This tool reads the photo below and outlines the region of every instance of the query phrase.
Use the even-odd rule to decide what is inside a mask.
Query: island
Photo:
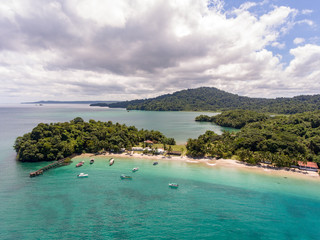
[[[226,92],[213,87],[202,87],[194,89],[188,89],[175,92],[171,94],[162,95],[154,98],[142,99],[112,103],[94,103],[89,106],[96,106],[114,108],[125,108],[129,110],[160,111],[222,111],[243,109],[244,110],[250,110],[263,113],[292,114],[305,112],[308,111],[320,110],[320,95],[303,95],[290,98],[284,98],[284,97],[272,99],[262,98],[252,98]]]
[[[103,151],[108,151],[118,153],[126,149],[130,150],[135,146],[142,144],[147,145],[147,141],[164,145],[175,145],[175,140],[172,138],[168,138],[158,131],[141,129],[139,130],[133,126],[126,126],[125,124],[113,123],[111,121],[105,122],[90,120],[86,123],[80,116],[68,122],[60,123],[52,123],[48,124],[42,123],[38,124],[32,131],[21,136],[16,139],[14,146],[19,161],[29,162],[48,161],[56,161],[70,156],[74,154],[88,153],[97,153]]]

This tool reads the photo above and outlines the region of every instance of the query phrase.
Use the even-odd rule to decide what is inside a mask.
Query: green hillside
[[[241,96],[223,91],[216,88],[202,87],[201,88],[184,90],[176,92],[172,94],[168,94],[153,98],[142,100],[127,101],[109,104],[104,103],[96,104],[92,104],[92,106],[107,106],[111,108],[126,108],[129,110],[166,111],[222,111],[238,109],[251,110],[262,112],[290,114],[316,110],[320,109],[320,95],[306,96],[299,96],[291,98],[278,98],[274,99],[258,98],[252,98]]]
[[[211,156],[221,158],[230,158],[235,155],[239,160],[247,162],[251,164],[258,164],[262,162],[272,163],[276,166],[281,167],[289,167],[292,165],[296,165],[297,161],[311,161],[320,163],[320,111],[315,111],[289,115],[283,115],[262,119],[260,118],[253,122],[245,124],[240,131],[231,133],[226,131],[222,135],[218,135],[211,131],[207,131],[205,134],[201,135],[196,139],[189,139],[187,145],[187,155],[195,157]],[[250,119],[252,114],[244,111],[242,119]],[[231,124],[233,120],[233,115],[229,114],[222,118],[228,119]]]

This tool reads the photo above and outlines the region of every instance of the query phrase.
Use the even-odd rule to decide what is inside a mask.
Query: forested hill
[[[316,110],[320,109],[320,95],[304,96],[299,96],[291,98],[278,98],[274,99],[258,98],[252,98],[241,96],[223,91],[216,88],[202,87],[201,88],[184,90],[169,94],[164,95],[154,98],[121,102],[109,104],[92,104],[92,106],[107,106],[111,108],[126,108],[130,110],[167,111],[221,111],[238,109],[251,110],[262,112],[277,113],[290,114]]]
[[[253,164],[258,164],[262,162],[267,162],[279,167],[289,167],[297,164],[297,161],[310,161],[317,162],[320,166],[320,111],[315,111],[289,115],[282,115],[263,119],[263,115],[255,117],[252,112],[242,112],[242,119],[250,119],[251,123],[247,123],[240,131],[231,133],[226,131],[222,135],[218,135],[211,131],[207,131],[205,134],[201,135],[196,139],[189,139],[187,143],[187,155],[194,157],[199,157],[208,156],[228,159],[233,156],[240,160]],[[221,120],[232,123],[237,113],[229,113],[224,115]]]

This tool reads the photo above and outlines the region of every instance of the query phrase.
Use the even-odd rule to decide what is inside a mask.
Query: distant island
[[[89,106],[95,106],[115,108],[125,108],[128,110],[164,111],[221,111],[241,109],[265,113],[292,114],[318,110],[320,109],[320,95],[305,95],[288,98],[277,98],[273,99],[259,98],[253,98],[241,96],[223,91],[213,87],[202,87],[200,88],[183,90],[170,94],[163,95],[155,98],[143,99],[111,103],[93,103]]]
[[[44,101],[28,102],[23,102],[20,104],[92,104],[99,103],[110,104],[118,102],[116,101],[55,101],[47,100],[49,101]]]

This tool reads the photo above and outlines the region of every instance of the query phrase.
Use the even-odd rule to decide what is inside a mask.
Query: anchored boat
[[[83,161],[79,162],[77,165],[76,163],[76,167],[80,167],[83,166],[84,162],[85,161]]]
[[[88,177],[88,174],[81,173],[76,176],[79,178],[84,178]]]
[[[122,174],[120,177],[122,179],[126,179],[130,180],[133,178],[130,176]]]
[[[180,186],[176,183],[169,183],[169,187],[171,188],[175,188],[175,189],[179,187]]]
[[[109,161],[109,166],[112,166],[114,163],[114,159],[112,157]]]
[[[90,164],[93,164],[94,163],[94,159],[91,159],[90,162]]]
[[[132,169],[132,172],[135,172],[139,170],[139,169],[140,168],[136,167]]]

